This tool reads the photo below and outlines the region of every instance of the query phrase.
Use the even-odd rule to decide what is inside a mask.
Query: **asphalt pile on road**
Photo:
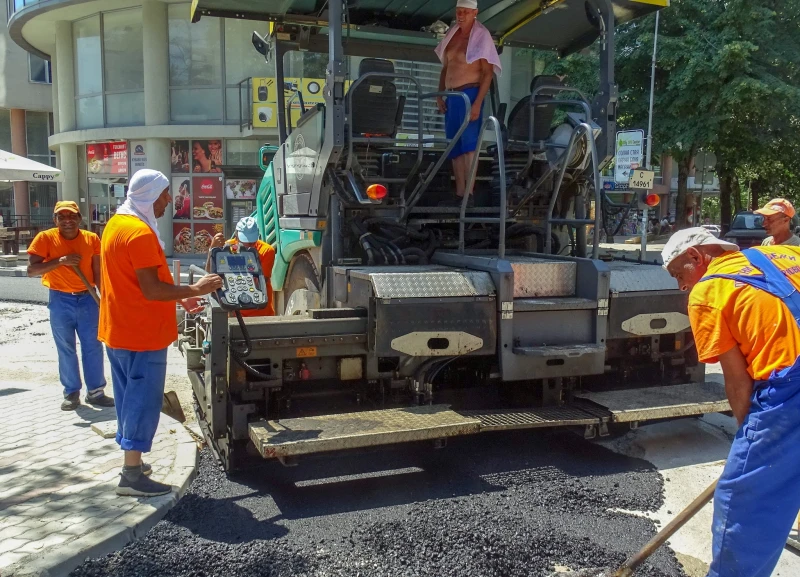
[[[174,510],[141,540],[112,555],[88,561],[72,573],[72,577],[214,577],[218,576],[259,577],[331,576],[352,577],[546,577],[557,567],[570,568],[616,566],[654,535],[657,528],[648,519],[616,510],[654,511],[663,501],[661,476],[646,462],[621,456],[567,433],[535,434],[506,433],[459,440],[440,452],[414,446],[391,452],[310,460],[291,470],[271,465],[228,479],[204,452],[197,480]],[[663,547],[637,574],[643,577],[679,577],[684,575],[672,552]]]

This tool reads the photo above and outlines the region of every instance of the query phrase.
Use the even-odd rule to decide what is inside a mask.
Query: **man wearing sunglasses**
[[[38,233],[28,248],[29,264],[27,271],[29,277],[42,276],[42,284],[49,288],[49,300],[50,322],[58,354],[60,380],[64,390],[64,400],[61,406],[64,411],[75,410],[80,404],[80,393],[82,386],[76,349],[76,334],[80,341],[84,380],[87,388],[86,402],[99,407],[114,407],[114,400],[103,393],[106,383],[104,371],[103,346],[98,340],[99,307],[75,269],[80,270],[93,288],[100,283],[100,241],[97,235],[79,228],[82,218],[77,203],[69,201],[59,201],[54,208],[54,228]]]

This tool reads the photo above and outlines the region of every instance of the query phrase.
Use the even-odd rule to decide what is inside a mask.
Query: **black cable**
[[[250,337],[242,316],[240,310],[236,309],[234,312],[238,321],[245,343],[245,348],[241,351],[236,350],[231,344],[229,348],[232,358],[250,375],[263,381],[272,381],[279,380],[275,377],[262,373],[251,366],[243,359],[251,354],[252,349]]]

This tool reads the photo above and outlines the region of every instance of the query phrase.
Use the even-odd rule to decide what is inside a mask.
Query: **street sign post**
[[[646,258],[646,251],[648,228],[648,208],[657,206],[659,200],[657,195],[649,194],[654,185],[655,173],[650,170],[632,169],[630,172],[629,188],[638,191],[645,191],[639,193],[639,207],[642,211],[642,227],[640,257],[640,262]]]

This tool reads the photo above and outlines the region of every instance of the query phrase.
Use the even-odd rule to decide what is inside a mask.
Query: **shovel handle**
[[[71,265],[71,267],[76,273],[79,277],[98,306],[100,306],[100,300],[94,288],[88,281],[88,280],[78,266]]]
[[[628,577],[662,545],[687,522],[703,508],[712,498],[719,480],[715,480],[712,484],[681,512],[643,547],[639,552],[628,559],[613,575],[613,577]]]

